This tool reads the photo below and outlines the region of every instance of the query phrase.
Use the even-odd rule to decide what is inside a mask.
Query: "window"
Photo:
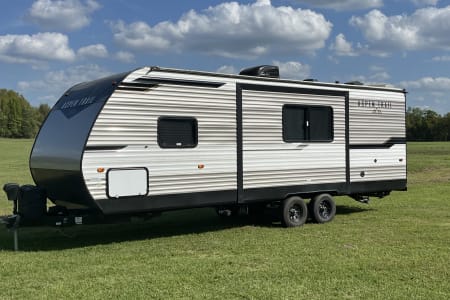
[[[307,139],[306,134],[306,107],[288,105],[283,107],[283,138],[285,142],[303,141]]]
[[[284,105],[282,110],[283,126],[283,139],[285,142],[324,141],[333,141],[333,115],[331,107],[321,106],[286,105]]]
[[[331,107],[312,107],[308,109],[309,113],[309,140],[314,141],[329,141],[333,140],[333,131],[332,133],[333,125],[332,111]]]
[[[196,118],[188,117],[165,116],[159,118],[157,128],[158,139],[158,143],[161,148],[192,148],[197,146],[198,140],[198,133],[197,122]]]

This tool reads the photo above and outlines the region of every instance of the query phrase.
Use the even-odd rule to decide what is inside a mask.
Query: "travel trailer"
[[[60,224],[83,223],[83,216],[113,216],[138,214],[197,207],[215,207],[219,214],[231,214],[240,209],[255,211],[266,205],[279,207],[281,223],[287,227],[303,225],[308,216],[320,223],[331,221],[336,211],[334,196],[348,195],[360,201],[367,201],[369,196],[382,197],[395,190],[406,191],[405,90],[390,87],[364,85],[355,81],[345,84],[280,79],[277,66],[260,66],[247,69],[236,75],[153,67],[147,67],[76,85],[65,92],[49,113],[36,138],[30,156],[30,170],[36,186],[6,185],[8,197],[17,203],[14,216],[21,215],[21,224],[38,223],[42,220],[56,220]],[[47,198],[57,206],[47,210],[45,206]],[[38,209],[28,204],[40,202]],[[4,222],[15,223],[17,219],[11,218]],[[311,199],[307,204],[303,199]]]

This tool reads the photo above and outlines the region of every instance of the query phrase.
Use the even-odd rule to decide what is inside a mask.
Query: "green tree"
[[[42,122],[43,122],[50,111],[51,109],[49,105],[47,104],[40,104],[36,111],[37,115],[36,117],[38,122],[38,124],[42,124]]]
[[[425,110],[424,113],[424,122],[426,130],[425,135],[426,133],[427,140],[441,140],[440,127],[441,120],[441,116],[437,113],[431,110]]]
[[[448,113],[444,116],[440,115],[434,111],[427,109],[413,108],[409,107],[406,114],[406,131],[408,140],[418,140],[441,141],[445,141],[450,140],[450,113]]]
[[[448,113],[442,117],[442,129],[443,133],[444,141],[449,141],[450,139],[450,113]]]
[[[36,109],[32,107],[29,103],[23,96],[12,90],[0,89],[0,137],[17,138],[29,138],[35,135],[42,118],[41,117],[37,118]]]

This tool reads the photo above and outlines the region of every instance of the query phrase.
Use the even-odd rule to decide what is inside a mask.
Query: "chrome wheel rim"
[[[289,210],[289,217],[290,221],[294,222],[295,223],[299,223],[302,215],[303,215],[303,210],[301,206],[299,205],[293,205]]]
[[[331,215],[332,208],[330,203],[329,202],[324,200],[320,202],[318,212],[320,216],[324,219],[329,219]]]

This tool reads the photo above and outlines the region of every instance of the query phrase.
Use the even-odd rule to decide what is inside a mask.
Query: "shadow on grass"
[[[370,211],[372,211],[375,209],[368,206],[365,208],[350,206],[341,205],[337,205],[336,208],[336,214],[341,215],[345,215],[364,212]]]
[[[194,210],[187,210],[165,213],[161,216],[146,221],[138,220],[127,222],[112,224],[103,224],[76,226],[63,228],[49,227],[25,227],[19,229],[19,243],[20,251],[24,252],[31,251],[47,251],[68,249],[110,244],[131,241],[135,241],[159,238],[218,231],[251,224],[244,218],[237,218],[230,220],[223,220],[217,216],[213,209],[198,209]],[[13,234],[4,229],[0,229],[0,250],[12,250],[13,246]]]
[[[246,216],[224,219],[217,216],[213,209],[206,208],[163,213],[162,216],[146,221],[138,221],[125,223],[111,224],[87,225],[62,228],[43,227],[19,229],[19,246],[21,252],[36,251],[48,251],[70,249],[133,241],[161,238],[218,231],[252,225],[257,226],[278,228],[282,225],[273,218],[267,216],[263,219],[256,219]],[[0,250],[13,251],[13,235],[5,229],[0,229]],[[372,209],[365,209],[357,207],[337,206],[337,214],[348,214],[364,212]]]

